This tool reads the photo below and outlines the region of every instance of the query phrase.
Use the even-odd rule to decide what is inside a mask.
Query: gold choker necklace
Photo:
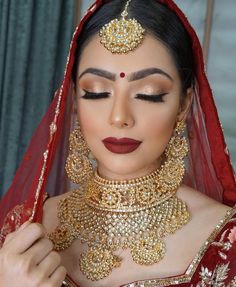
[[[157,263],[164,257],[165,249],[164,237],[175,232],[188,222],[190,217],[186,204],[176,196],[176,191],[182,180],[183,176],[183,172],[178,162],[171,162],[167,161],[161,166],[160,170],[155,171],[148,175],[140,178],[123,181],[112,181],[101,178],[96,172],[80,190],[75,190],[68,196],[60,201],[58,208],[58,216],[60,224],[55,231],[49,234],[49,238],[53,241],[55,250],[59,251],[68,248],[75,239],[80,239],[82,243],[87,243],[88,249],[81,257],[79,263],[82,273],[86,275],[88,279],[95,280],[99,280],[109,275],[113,268],[120,266],[122,259],[113,253],[119,249],[125,249],[129,248],[133,259],[137,264],[146,265]],[[172,177],[168,174],[163,173],[165,169],[170,170],[171,165],[173,169]]]

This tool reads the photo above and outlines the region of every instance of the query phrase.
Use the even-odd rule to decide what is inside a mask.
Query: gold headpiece
[[[133,50],[142,42],[145,31],[136,19],[131,19],[127,20],[126,18],[128,15],[128,6],[132,0],[128,0],[125,6],[124,10],[121,14],[121,20],[115,19],[111,21],[107,24],[103,26],[98,35],[101,37],[101,42],[104,46],[107,49],[113,53],[121,54],[126,53]]]

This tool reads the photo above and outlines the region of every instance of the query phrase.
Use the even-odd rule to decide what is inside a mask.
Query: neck
[[[124,167],[122,170],[116,171],[109,169],[103,165],[102,164],[98,164],[97,171],[98,175],[105,179],[110,180],[128,180],[137,178],[145,176],[151,173],[156,170],[160,167],[160,161],[158,160],[149,165],[138,169],[134,169],[131,171],[128,170]]]

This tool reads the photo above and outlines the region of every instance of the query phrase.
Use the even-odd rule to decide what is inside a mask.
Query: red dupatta
[[[34,221],[40,222],[42,218],[44,197],[46,192],[52,196],[67,192],[70,184],[64,172],[65,161],[68,151],[68,137],[75,124],[76,116],[73,107],[73,95],[71,75],[74,62],[77,40],[84,26],[97,9],[109,1],[97,0],[88,10],[75,31],[71,44],[63,81],[46,113],[37,128],[32,138],[29,146],[18,169],[11,186],[6,194],[0,202],[0,243],[4,242],[5,235],[19,227],[22,223],[30,218]],[[218,116],[212,93],[205,72],[201,45],[195,32],[182,12],[172,0],[158,0],[177,15],[191,37],[195,66],[195,93],[193,106],[187,122],[190,147],[185,183],[195,188],[213,198],[231,206],[236,203],[236,184],[233,170]]]

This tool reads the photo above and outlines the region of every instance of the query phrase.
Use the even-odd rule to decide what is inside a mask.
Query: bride
[[[52,103],[38,127],[10,189],[1,202],[1,213],[0,286],[47,286],[178,286],[236,286],[236,207],[236,187],[232,169],[210,89],[205,75],[201,49],[196,35],[183,14],[172,1],[143,0],[97,1],[90,9],[77,28],[73,38],[63,83],[56,93]]]

